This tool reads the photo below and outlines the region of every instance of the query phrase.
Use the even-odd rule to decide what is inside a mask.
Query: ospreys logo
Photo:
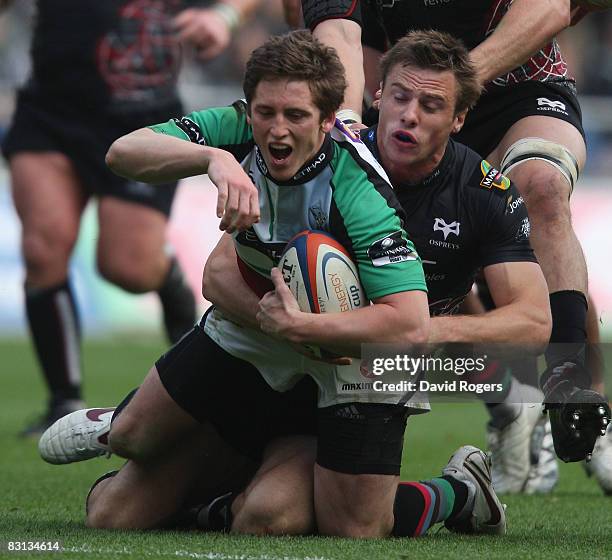
[[[394,263],[418,259],[416,254],[409,249],[406,239],[402,236],[402,230],[398,231],[372,243],[368,249],[368,255],[372,262],[373,266],[378,267]]]
[[[203,134],[199,126],[192,120],[186,117],[179,118],[181,119],[175,118],[173,119],[174,123],[183,131],[191,142],[201,145],[207,145]]]
[[[481,160],[481,170],[483,177],[479,185],[488,189],[494,187],[506,191],[510,186],[510,180],[503,175],[488,162],[485,160]]]
[[[440,218],[435,218],[433,227],[433,231],[442,231],[444,236],[444,241],[452,232],[455,236],[459,236],[460,230],[460,222],[454,221],[451,223],[447,224],[444,219]]]

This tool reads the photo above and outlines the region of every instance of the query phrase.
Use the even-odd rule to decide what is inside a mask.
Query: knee
[[[68,263],[76,238],[70,231],[60,228],[54,228],[54,231],[43,231],[39,230],[31,231],[24,230],[22,241],[22,247],[23,255],[29,276],[33,275],[38,276],[48,274],[49,270],[60,269],[63,271],[67,270]]]
[[[541,223],[552,228],[570,224],[569,185],[560,173],[550,166],[546,166],[539,169],[533,169],[528,173],[521,174],[516,178],[516,182],[524,198],[531,221]]]
[[[86,525],[91,528],[106,529],[124,529],[133,527],[135,521],[130,519],[125,507],[125,500],[120,498],[113,492],[112,483],[113,477],[108,479],[96,482],[87,499],[86,506]]]
[[[390,534],[393,521],[389,514],[389,518],[369,519],[347,516],[340,519],[330,520],[326,522],[322,523],[318,521],[319,534],[327,536],[351,538],[381,538],[386,537]]]
[[[146,524],[145,520],[135,515],[131,508],[126,507],[125,499],[101,499],[96,501],[87,509],[86,520],[86,526],[90,528],[103,529],[146,529],[154,527]]]
[[[123,411],[112,424],[111,430],[109,434],[109,445],[113,453],[121,457],[139,462],[145,461],[154,457],[156,451],[152,435],[147,433],[147,429],[143,428],[144,423],[135,418],[126,411]]]
[[[164,273],[164,262],[157,262],[153,259],[137,258],[118,254],[112,255],[98,255],[97,262],[97,267],[100,274],[103,278],[129,292],[137,294],[144,293],[158,289],[161,285]]]
[[[314,511],[311,503],[306,507],[302,507],[298,504],[289,502],[281,497],[257,502],[246,499],[235,515],[232,527],[232,532],[245,534],[278,536],[285,535],[303,535],[311,533],[314,528]],[[237,502],[242,498],[238,496]]]
[[[111,504],[97,500],[97,501],[88,507],[86,518],[86,526],[90,528],[105,529],[117,529],[128,528],[122,524],[122,520],[120,514],[120,504],[116,507]]]

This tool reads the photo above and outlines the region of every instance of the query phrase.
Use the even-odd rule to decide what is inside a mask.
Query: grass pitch
[[[434,528],[427,537],[417,539],[387,539],[363,541],[314,537],[296,538],[233,537],[215,534],[168,532],[112,532],[84,528],[83,502],[90,485],[100,474],[121,464],[118,459],[98,459],[66,466],[51,466],[38,459],[35,441],[17,439],[16,434],[26,421],[42,409],[41,404],[45,396],[30,347],[26,341],[0,341],[2,364],[0,388],[0,556],[8,558],[62,557],[75,559],[184,558],[219,560],[369,559],[490,558],[612,558],[612,498],[603,496],[595,482],[587,478],[579,464],[561,465],[561,481],[554,493],[547,496],[507,496],[508,535],[502,538],[459,536]],[[465,442],[484,447],[484,426],[486,414],[481,404],[436,404],[433,413],[409,419],[404,456],[403,479],[427,478],[438,474],[452,452]],[[86,398],[92,406],[113,406],[143,378],[151,364],[165,348],[160,341],[87,342],[84,349]],[[53,553],[17,553],[6,550],[8,541],[61,541],[62,551]]]

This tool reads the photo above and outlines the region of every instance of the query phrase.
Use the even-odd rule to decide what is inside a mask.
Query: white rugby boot
[[[590,462],[583,461],[584,468],[589,476],[594,476],[599,485],[605,494],[612,496],[612,423],[608,427],[605,435],[598,438],[595,445]]]
[[[451,476],[466,484],[468,491],[468,498],[465,506],[456,516],[445,521],[445,526],[452,531],[464,533],[487,534],[497,534],[502,535],[506,533],[506,521],[505,506],[501,503],[494,490],[491,478],[491,458],[481,450],[473,446],[468,445],[460,448],[452,455],[447,465],[443,470],[443,475]]]
[[[524,490],[525,494],[544,494],[549,493],[554,489],[558,482],[559,478],[559,469],[556,454],[554,447],[550,422],[547,414],[543,412],[532,434],[531,440],[530,453],[531,466],[529,471],[529,475]]]
[[[528,480],[531,465],[530,456],[530,448],[533,433],[542,414],[542,394],[538,389],[525,385],[520,385],[521,402],[514,403],[520,408],[517,417],[505,427],[501,429],[496,428],[489,423],[487,427],[487,443],[492,462],[492,478],[495,491],[500,494],[509,493],[519,493],[523,491]]]
[[[111,421],[115,408],[92,408],[75,411],[59,419],[46,430],[40,438],[38,446],[41,457],[47,462],[53,464],[66,464],[86,460],[111,453],[108,443],[108,435],[110,431]]]

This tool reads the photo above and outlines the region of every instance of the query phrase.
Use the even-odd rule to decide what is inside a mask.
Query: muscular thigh
[[[87,199],[71,162],[66,156],[58,152],[21,152],[12,156],[10,160],[10,167],[13,198],[17,212],[25,229],[39,231],[50,238],[60,234],[77,237],[80,216]]]
[[[577,160],[579,168],[583,169],[586,159],[586,148],[584,140],[580,132],[570,123],[553,117],[537,116],[529,116],[521,119],[511,126],[498,145],[488,157],[492,164],[498,165],[509,147],[520,139],[533,137],[541,138],[561,145],[568,149]]]
[[[390,531],[392,523],[392,507],[400,470],[407,411],[404,406],[366,403],[351,403],[344,405],[337,405],[319,410],[319,420],[317,462],[315,469],[315,508],[318,527],[325,534],[344,536],[384,536]]]
[[[99,199],[98,213],[99,223],[98,264],[102,272],[113,278],[122,277],[126,283],[141,284],[149,278],[156,280],[165,272],[166,258],[164,249],[167,223],[167,217],[159,211],[145,205],[108,196]]]

